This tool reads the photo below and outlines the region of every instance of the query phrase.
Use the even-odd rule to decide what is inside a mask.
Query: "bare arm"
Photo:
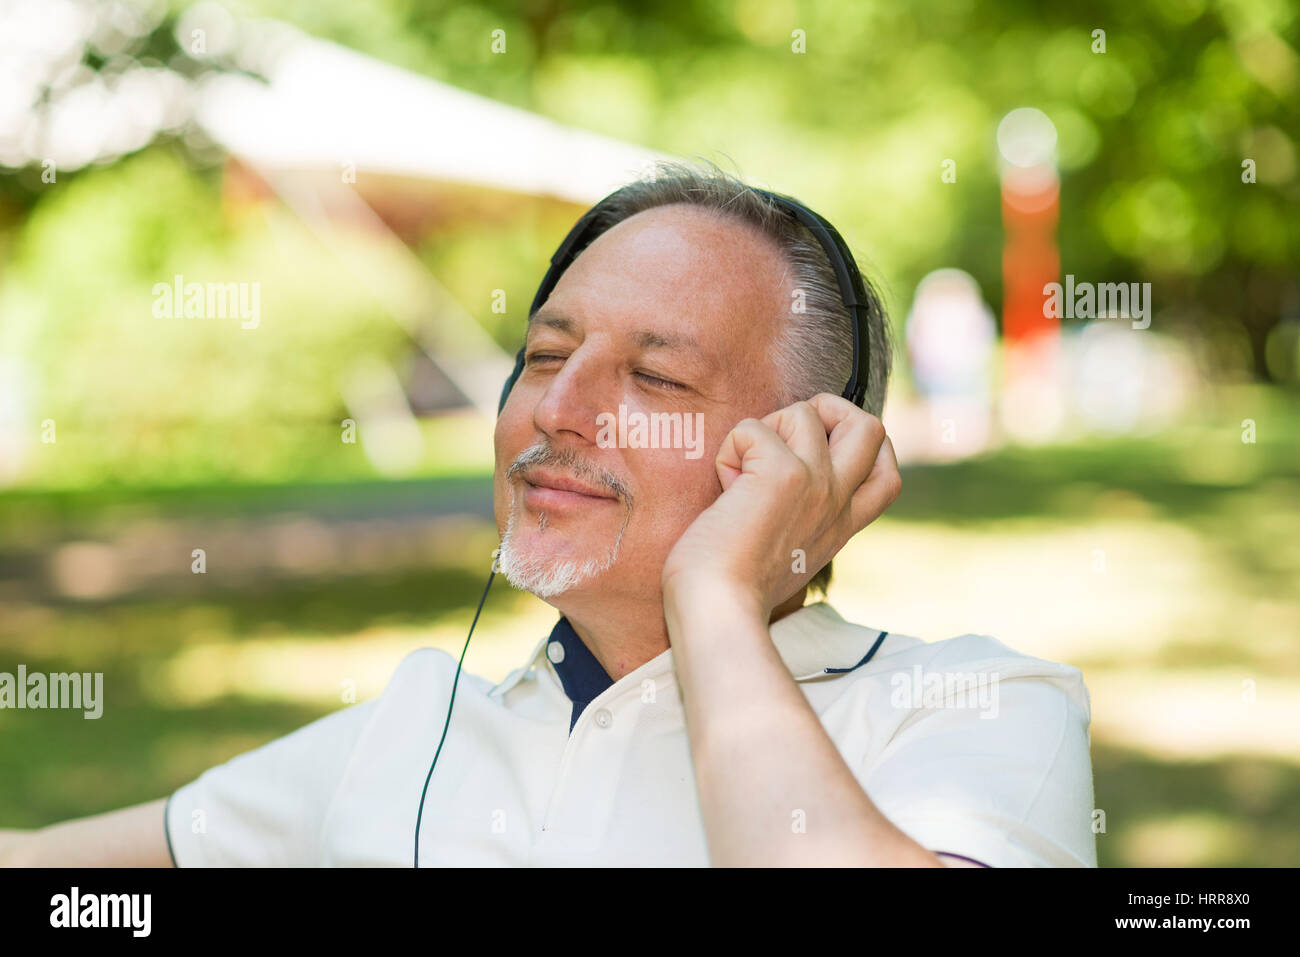
[[[110,812],[59,823],[35,830],[0,830],[0,866],[13,867],[172,867],[164,827],[165,798],[153,801]]]

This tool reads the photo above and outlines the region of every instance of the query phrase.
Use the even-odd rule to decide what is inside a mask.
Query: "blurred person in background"
[[[983,300],[977,282],[968,274],[958,269],[941,269],[927,275],[918,285],[906,323],[906,341],[912,371],[918,390],[925,399],[936,457],[949,458],[974,454],[986,448],[991,436],[992,414],[992,368],[997,332],[993,315]]]

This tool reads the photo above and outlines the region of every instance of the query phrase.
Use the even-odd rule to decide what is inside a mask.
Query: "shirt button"
[[[559,663],[563,661],[565,656],[565,651],[563,645],[558,641],[553,641],[548,643],[547,648],[547,657],[554,663]]]
[[[602,728],[608,728],[612,725],[613,717],[611,712],[605,708],[600,708],[594,714],[594,720],[598,727]]]

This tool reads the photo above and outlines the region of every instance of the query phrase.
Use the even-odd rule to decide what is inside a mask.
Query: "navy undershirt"
[[[546,652],[560,679],[564,692],[572,702],[570,733],[584,709],[596,697],[613,684],[613,680],[574,630],[566,618],[561,617],[548,639]]]

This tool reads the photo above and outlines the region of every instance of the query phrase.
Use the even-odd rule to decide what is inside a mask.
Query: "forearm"
[[[665,602],[666,617],[685,708],[697,788],[713,865],[874,866],[942,866],[940,860],[895,828],[870,801],[780,659],[761,613],[741,599],[715,589],[695,602],[680,594]]]
[[[165,798],[123,809],[60,823],[32,831],[0,831],[0,866],[13,867],[171,867],[163,823]]]
[[[19,867],[26,866],[25,855],[30,851],[34,838],[35,832],[28,830],[0,829],[0,867]]]

